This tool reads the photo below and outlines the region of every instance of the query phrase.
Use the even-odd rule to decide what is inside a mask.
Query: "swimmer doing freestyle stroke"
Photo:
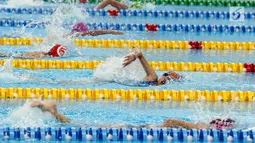
[[[73,29],[71,33],[67,35],[76,36],[95,36],[109,34],[119,35],[123,35],[125,33],[115,30],[89,30],[89,28],[86,23],[80,22],[75,24]],[[141,3],[142,2],[133,2],[133,4],[129,6],[120,2],[119,2],[115,0],[103,0],[102,2],[97,5],[95,9],[100,10],[98,9],[103,9],[107,6],[110,5],[119,10],[124,10],[130,8],[141,8],[143,7]],[[89,1],[87,0],[82,0],[82,3],[86,3]]]
[[[12,53],[0,53],[0,57],[10,57],[24,59],[32,59],[56,57],[61,57],[65,55],[67,51],[67,50],[66,46],[60,44],[56,44],[56,45],[52,47],[49,51],[49,52],[36,51],[34,52],[27,52],[20,54],[13,55]],[[95,36],[109,34],[122,35],[123,33],[119,31],[111,30],[99,30],[89,31],[89,29],[87,25],[85,23],[81,22],[74,25],[71,32],[71,35],[75,34],[76,36],[80,35],[83,36],[87,35],[88,36]]]
[[[125,4],[117,1],[115,0],[103,0],[102,2],[98,4],[95,8],[96,10],[103,9],[106,7],[110,5],[111,6],[119,10],[123,9],[123,10],[131,8],[134,9],[139,9],[143,8],[143,6],[141,2],[142,1],[130,2],[128,3],[130,4]],[[90,1],[88,0],[80,0],[81,3],[87,3]]]
[[[159,127],[174,128],[178,128],[180,127],[188,129],[207,129],[214,128],[218,130],[223,129],[232,129],[234,126],[235,121],[229,118],[225,118],[227,119],[215,119],[211,121],[208,123],[196,123],[188,122],[183,120],[173,119],[168,119],[163,122],[163,124],[159,125],[153,125],[147,124],[138,126],[126,125],[115,125],[117,124],[109,125],[103,125],[99,127],[105,127],[110,128],[114,127],[123,128],[146,128]],[[30,105],[31,107],[38,108],[42,110],[44,112],[48,112],[52,115],[59,121],[63,123],[66,123],[81,124],[74,121],[73,121],[64,115],[58,112],[57,106],[55,101],[45,101],[35,100],[30,103]],[[87,124],[82,124],[85,125]]]
[[[57,44],[51,48],[48,52],[37,51],[33,52],[26,52],[22,54],[11,55],[13,54],[11,53],[0,53],[0,57],[10,57],[24,59],[37,59],[44,58],[57,57],[61,57],[65,55],[67,51],[67,48],[64,46],[60,44]]]
[[[165,73],[159,78],[154,69],[150,66],[142,52],[138,51],[136,51],[124,57],[123,67],[125,67],[129,65],[137,59],[139,60],[146,74],[145,78],[144,76],[144,82],[142,83],[145,83],[149,85],[155,85],[157,86],[166,84],[167,82],[171,80],[178,81],[182,79],[182,76],[177,73],[173,71],[170,71]]]

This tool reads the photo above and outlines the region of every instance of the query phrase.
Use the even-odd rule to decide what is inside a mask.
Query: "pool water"
[[[4,27],[3,25],[0,29],[0,37],[30,37],[41,38],[48,37],[48,41],[39,46],[12,46],[0,45],[0,52],[6,52],[14,54],[32,51],[46,51],[53,45],[57,43],[63,43],[67,45],[68,51],[67,55],[61,58],[47,58],[44,60],[79,60],[84,61],[101,60],[106,61],[104,66],[100,66],[94,70],[45,70],[5,69],[1,66],[0,75],[0,88],[65,88],[116,89],[132,89],[185,90],[213,90],[254,91],[255,85],[255,77],[254,73],[246,73],[188,72],[178,72],[185,78],[178,82],[172,81],[162,86],[141,86],[133,84],[129,79],[142,80],[145,75],[141,66],[138,61],[124,69],[121,67],[124,56],[132,52],[132,49],[121,48],[105,48],[77,47],[73,42],[74,39],[63,38],[63,35],[68,34],[70,30],[62,27],[30,28]],[[226,102],[214,102],[216,103],[185,101],[181,102],[165,101],[126,101],[118,100],[114,101],[96,100],[57,100],[57,104],[59,111],[78,124],[63,124],[57,121],[48,113],[43,112],[36,108],[30,108],[31,99],[25,100],[0,100],[1,104],[0,113],[0,127],[51,127],[55,128],[64,127],[107,127],[113,125],[132,125],[137,126],[145,124],[160,125],[168,118],[174,118],[191,122],[199,123],[203,122],[207,123],[211,120],[220,117],[230,117],[236,121],[235,129],[253,129],[255,124],[254,115],[254,103]],[[31,20],[38,21],[36,20],[50,21],[60,25],[65,21],[81,21],[93,23],[131,23],[143,24],[147,23],[168,24],[192,24],[199,25],[204,24],[233,25],[229,20],[209,19],[164,18],[146,17],[105,17],[99,16],[87,17],[83,14],[81,18],[74,15],[75,18],[61,14],[46,15],[32,14],[19,14],[1,13],[0,20],[14,20],[18,21]],[[254,63],[254,51],[232,50],[192,50],[170,49],[149,49],[140,49],[148,61],[201,62]],[[208,41],[254,42],[254,32],[250,33],[186,32],[176,32],[162,31],[158,32],[138,31],[124,31],[125,35],[105,35],[93,37],[76,37],[79,39],[114,39],[145,40]],[[221,11],[229,11],[229,7],[181,6],[156,6],[157,10]],[[60,8],[68,7],[68,5],[46,3],[40,7]],[[72,7],[76,10],[95,7],[95,5],[76,5],[80,8]],[[254,18],[243,22],[244,26],[254,26]],[[254,8],[246,8],[245,12],[255,12]],[[156,71],[159,77],[166,71]],[[3,2],[0,8],[10,6]],[[30,7],[25,4],[20,7]]]
[[[46,113],[43,113],[39,110],[29,107],[29,101],[21,100],[15,100],[9,101],[3,100],[1,103],[2,107],[0,112],[1,126],[28,127],[66,127],[73,126],[77,127],[86,125],[88,127],[110,127],[114,124],[119,125],[132,125],[134,126],[148,124],[157,125],[161,125],[164,120],[171,118],[181,119],[190,122],[203,122],[207,123],[211,120],[217,117],[230,117],[237,121],[237,129],[245,129],[254,127],[254,117],[249,115],[254,114],[254,103],[211,103],[199,102],[201,103],[193,102],[181,102],[183,103],[167,101],[166,102],[156,101],[103,101],[105,100],[97,101],[90,100],[86,101],[68,101],[62,100],[57,102],[57,104],[59,111],[79,124],[62,124],[55,121],[53,117]],[[23,116],[19,118],[21,110]]]

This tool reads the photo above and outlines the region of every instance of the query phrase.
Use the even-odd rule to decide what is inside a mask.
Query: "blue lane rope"
[[[14,128],[6,127],[0,129],[0,140],[17,140],[21,141],[34,139],[40,141],[125,141],[123,142],[130,141],[175,141],[179,142],[181,141],[188,142],[186,141],[199,142],[230,142],[239,142],[246,141],[250,142],[254,140],[254,134],[252,130],[228,130],[230,131],[222,130],[199,130],[193,129],[189,130],[183,129],[173,129],[169,128],[155,129],[148,129],[142,128],[138,129],[134,128],[101,128],[39,128],[41,127],[33,128]]]
[[[255,26],[249,26],[241,25],[243,26],[237,25],[196,25],[190,24],[192,25],[186,24],[153,24],[157,26],[157,31],[174,32],[199,32],[197,33],[203,32],[207,32],[212,33],[210,32],[227,33],[255,33]],[[89,26],[90,30],[111,30],[132,31],[146,31],[146,24],[131,24],[125,23],[121,24],[115,23],[87,23],[88,27]],[[35,23],[30,23],[33,21],[29,20],[24,20],[26,21],[20,20],[11,20],[3,19],[5,20],[0,20],[0,27],[20,27],[25,26],[28,28],[36,28],[34,27],[41,28],[45,28],[45,26],[50,23],[49,22]],[[65,23],[62,25],[66,28],[70,28],[74,24],[72,23]]]
[[[140,9],[136,10],[120,10],[119,12],[119,16],[124,17],[163,17],[168,18],[166,17],[173,18],[191,18],[210,19],[229,19],[231,14],[230,12],[218,11],[190,11],[182,10],[178,11],[166,10],[145,10]],[[37,14],[50,15],[54,13],[55,9],[53,8],[0,8],[0,13],[5,14],[3,13],[20,14]],[[85,9],[84,12],[88,12],[90,16],[108,16],[108,10],[100,9],[102,10],[89,9]],[[255,19],[255,12],[246,12],[245,11],[244,16],[246,20]]]

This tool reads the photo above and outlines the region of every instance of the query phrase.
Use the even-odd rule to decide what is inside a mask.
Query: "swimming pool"
[[[0,120],[0,139],[14,141],[64,141],[68,140],[73,142],[86,141],[98,142],[103,141],[163,141],[179,142],[196,141],[206,142],[211,141],[218,142],[234,140],[235,142],[244,141],[253,141],[254,123],[253,115],[255,88],[253,69],[255,44],[254,43],[255,25],[254,27],[255,14],[254,7],[245,7],[245,22],[229,22],[229,7],[215,6],[156,5],[155,9],[125,10],[118,11],[118,16],[111,16],[107,10],[93,10],[94,4],[60,4],[47,3],[37,6],[29,6],[29,2],[19,6],[2,2],[0,6],[0,52],[16,54],[32,51],[47,51],[53,44],[60,43],[67,45],[68,49],[67,55],[61,58],[49,58],[34,60],[1,58],[1,64],[8,63],[0,69],[0,95],[1,99]],[[172,81],[162,86],[151,86],[137,85],[133,80],[142,80],[145,74],[138,61],[124,69],[121,68],[123,57],[132,51],[132,46],[141,50],[159,76],[168,70],[177,70],[185,79],[178,82]],[[168,129],[159,127],[167,118],[174,118],[194,123],[206,122],[219,117],[232,117],[237,123],[234,130],[204,130]],[[29,107],[29,103],[34,98],[40,98],[57,101],[59,111],[79,124],[64,124],[57,121],[48,113],[42,112],[38,109]],[[78,37],[74,38],[64,37],[70,30],[73,24],[79,21],[83,21],[89,24],[90,29],[119,30],[123,31],[125,35],[104,35],[93,37]],[[199,50],[191,48],[190,41],[202,41],[203,48]],[[136,126],[150,124],[157,126],[150,129],[142,129],[130,128],[130,125]]]

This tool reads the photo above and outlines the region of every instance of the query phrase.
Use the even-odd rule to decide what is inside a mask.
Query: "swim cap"
[[[88,25],[82,22],[79,23],[77,23],[73,26],[72,31],[72,33],[77,32],[88,32],[89,31],[89,27],[87,26]]]
[[[51,48],[49,52],[51,56],[56,57],[58,57],[62,56],[60,52],[61,52],[65,54],[67,50],[68,49],[64,46],[60,44],[56,44],[55,46]]]

